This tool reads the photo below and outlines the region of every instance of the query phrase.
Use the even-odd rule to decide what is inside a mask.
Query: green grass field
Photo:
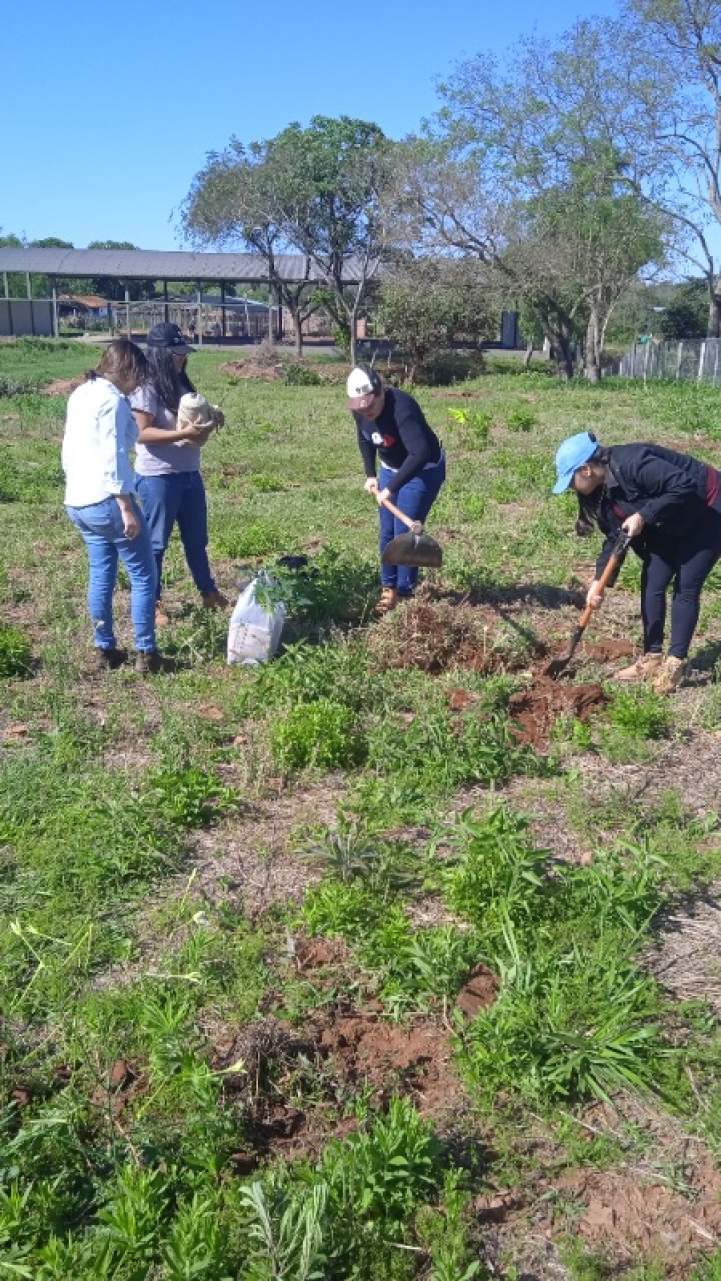
[[[630,562],[591,627],[570,681],[550,692],[540,676],[545,657],[569,638],[598,541],[574,536],[574,499],[550,497],[555,447],[564,436],[589,427],[607,444],[649,438],[721,464],[721,403],[716,392],[696,385],[560,384],[543,365],[526,374],[499,359],[472,382],[415,392],[447,448],[449,478],[428,524],[446,554],[412,605],[377,624],[376,523],[340,381],[313,388],[226,376],[219,351],[193,355],[191,377],[224,410],[228,426],[204,450],[212,563],[226,596],[255,568],[289,552],[309,555],[313,575],[281,578],[289,611],[280,656],[259,670],[225,665],[227,618],[199,611],[177,539],[168,553],[165,599],[172,622],[159,639],[176,670],[153,678],[91,671],[84,547],[63,511],[59,457],[66,401],[41,387],[80,374],[94,359],[89,346],[22,341],[0,343],[0,1277],[326,1281],[468,1281],[473,1277],[713,1281],[721,1276],[721,971],[718,964],[719,800],[721,785],[721,570],[708,582],[688,682],[672,700],[612,687],[610,650],[639,642],[638,568]],[[121,578],[116,600],[120,643],[130,643],[127,583]]]

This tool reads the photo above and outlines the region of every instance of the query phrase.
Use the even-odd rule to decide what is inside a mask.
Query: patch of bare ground
[[[190,837],[191,863],[195,871],[194,890],[207,902],[227,901],[254,920],[275,904],[301,900],[308,885],[319,878],[320,873],[309,860],[293,852],[291,835],[300,828],[318,824],[332,825],[336,818],[336,805],[344,794],[346,785],[344,778],[327,777],[323,782],[306,788],[289,790],[271,798],[254,803],[250,811],[213,829],[197,831]]]
[[[519,1223],[497,1223],[490,1217],[498,1207],[500,1213],[508,1200],[502,1196],[497,1196],[489,1199],[488,1208],[480,1217],[481,1253],[484,1263],[492,1275],[509,1275],[508,1268],[513,1269],[511,1275],[518,1277],[520,1281],[571,1281],[571,1274],[563,1264],[556,1245],[550,1235]]]
[[[547,850],[554,860],[577,864],[585,864],[591,861],[592,853],[588,841],[581,840],[570,826],[564,805],[555,797],[559,787],[557,781],[516,776],[505,785],[500,793],[504,801],[527,818],[530,833],[537,848]]]
[[[284,379],[289,366],[294,366],[299,363],[294,353],[280,349],[273,352],[262,353],[239,360],[229,361],[220,366],[220,372],[234,378],[267,381],[276,381]],[[337,384],[345,381],[346,374],[345,368],[336,362],[315,360],[311,363],[299,362],[316,374],[323,382]]]
[[[678,1001],[700,1000],[709,1003],[721,1017],[721,958],[719,952],[719,941],[721,937],[721,905],[718,900],[721,886],[716,885],[704,895],[662,914],[653,943],[640,959],[645,968],[654,975],[666,990]]]
[[[421,596],[389,615],[368,633],[368,641],[375,663],[380,670],[403,670],[415,668],[435,675],[454,667],[490,674],[504,665],[504,655],[499,645],[499,618],[493,609],[463,601],[456,603],[451,600],[429,600]],[[525,658],[507,655],[505,666],[517,669],[524,666]]]
[[[203,1028],[212,1047],[210,1057],[213,1068],[222,1072],[226,1094],[245,1104],[246,1147],[232,1159],[236,1168],[248,1172],[266,1157],[318,1156],[331,1137],[342,1137],[356,1126],[344,1110],[360,1092],[372,1107],[385,1107],[393,1094],[410,1097],[421,1114],[431,1119],[441,1136],[470,1105],[454,1066],[449,1023],[436,1015],[418,1015],[401,1024],[385,1019],[381,1003],[371,1000],[356,1008],[339,985],[339,977],[349,971],[350,955],[343,941],[327,939],[300,939],[295,942],[293,957],[286,962],[330,996],[295,1029],[272,1014],[238,1028],[207,1025]],[[458,996],[457,1007],[470,1018],[496,998],[497,980],[484,966],[476,966]]]
[[[587,1111],[584,1120],[591,1136],[598,1132],[618,1136],[620,1121],[644,1134],[644,1151],[613,1170],[579,1169],[560,1176],[557,1185],[575,1200],[583,1212],[577,1226],[585,1241],[627,1266],[642,1259],[662,1259],[668,1281],[682,1281],[703,1256],[721,1246],[721,1173],[703,1142],[685,1130],[682,1123],[648,1099],[625,1093],[613,1107],[599,1105]]]
[[[680,1123],[649,1101],[623,1094],[613,1106],[593,1105],[579,1121],[579,1136],[590,1141],[605,1135],[628,1153],[613,1168],[601,1169],[589,1164],[569,1167],[565,1150],[545,1128],[519,1137],[518,1151],[535,1158],[536,1168],[511,1189],[492,1186],[473,1202],[485,1261],[515,1266],[524,1276],[544,1281],[567,1276],[557,1250],[572,1235],[585,1250],[606,1260],[615,1275],[624,1275],[629,1268],[644,1263],[661,1263],[666,1281],[682,1281],[703,1258],[721,1245],[721,1174],[703,1143],[685,1131]]]
[[[683,799],[685,810],[693,817],[702,818],[718,811],[721,794],[721,740],[712,733],[693,727],[680,739],[658,742],[653,759],[642,763],[614,764],[612,770],[606,760],[589,754],[573,758],[573,764],[582,777],[585,789],[598,802],[622,792],[628,799],[629,813],[656,802],[670,791],[677,792]]]
[[[47,384],[39,390],[41,394],[47,396],[60,396],[67,397],[85,381],[83,375],[68,379],[57,379]]]

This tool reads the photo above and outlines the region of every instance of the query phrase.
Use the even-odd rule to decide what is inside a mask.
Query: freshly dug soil
[[[601,686],[597,683],[575,686],[554,680],[538,671],[531,689],[513,695],[509,702],[509,713],[515,724],[519,743],[530,745],[538,749],[545,748],[556,720],[562,715],[571,716],[584,721],[605,706],[608,699]]]
[[[421,598],[410,602],[387,616],[382,623],[369,632],[368,641],[378,670],[405,670],[415,668],[435,675],[454,667],[489,674],[500,669],[517,670],[527,664],[527,654],[509,653],[503,642],[504,638],[498,615],[492,608],[452,603],[446,600],[430,602]]]

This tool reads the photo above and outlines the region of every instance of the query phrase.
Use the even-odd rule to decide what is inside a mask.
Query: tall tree
[[[719,259],[710,230],[721,225],[721,3],[717,0],[627,0],[625,12],[626,41],[636,64],[645,70],[645,78],[639,81],[638,105],[644,116],[646,132],[646,170],[656,179],[652,195],[686,233],[685,258],[702,272],[707,284],[709,304],[708,335],[721,336],[721,295],[719,291]],[[657,105],[655,85],[664,87],[663,99]]]
[[[183,224],[191,236],[204,238],[205,243],[223,244],[236,237],[263,253],[268,262],[282,251],[294,250],[310,260],[325,285],[325,301],[347,339],[354,360],[356,320],[386,247],[386,227],[381,193],[389,175],[393,146],[375,124],[344,117],[314,116],[306,129],[294,122],[273,139],[246,147],[234,140],[222,155],[210,155],[205,169],[196,175],[183,210]],[[356,283],[350,287],[346,280],[351,273]]]
[[[266,262],[268,281],[280,302],[290,313],[294,329],[296,356],[303,356],[303,323],[322,305],[315,285],[309,281],[309,263],[307,258],[302,280],[290,283],[283,276],[277,256],[287,247],[281,227],[275,220],[276,214],[273,164],[268,143],[254,143],[248,148],[233,139],[224,152],[209,154],[205,168],[197,174],[183,207],[182,218],[186,234],[195,244],[225,248],[238,243],[260,254]]]
[[[385,332],[401,345],[409,360],[408,379],[413,383],[419,370],[430,355],[462,338],[474,342],[490,336],[493,331],[496,312],[492,309],[487,283],[470,259],[426,257],[403,257],[387,269],[379,293],[378,313]]]
[[[446,162],[434,177],[432,160],[424,166],[429,180],[415,190],[425,209],[426,225],[455,247],[476,254],[506,282],[508,294],[533,315],[554,350],[562,375],[571,376],[576,344],[585,352],[587,376],[597,378],[605,328],[614,305],[641,268],[662,257],[664,228],[660,216],[627,179],[628,160],[623,90],[613,75],[599,77],[596,56],[599,28],[578,23],[557,49],[533,38],[511,48],[503,64],[483,55],[461,63],[440,91],[443,102],[432,135]]]

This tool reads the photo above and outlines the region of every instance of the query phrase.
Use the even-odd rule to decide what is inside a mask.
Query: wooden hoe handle
[[[609,582],[624,557],[629,545],[630,540],[626,535],[622,535],[615,544],[605,568],[598,583],[595,595],[601,594]],[[582,631],[586,627],[594,611],[591,603],[587,604],[580,617],[578,626]]]
[[[388,499],[382,499],[382,505],[411,530],[416,533],[420,532],[421,527],[420,522],[415,521],[410,518],[404,513]]]

